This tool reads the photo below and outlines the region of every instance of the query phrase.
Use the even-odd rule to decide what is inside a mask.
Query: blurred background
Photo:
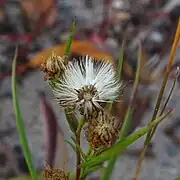
[[[180,0],[37,0],[0,0],[0,180],[9,179],[28,173],[27,167],[24,158],[16,129],[16,125],[12,102],[11,81],[11,72],[12,60],[15,50],[17,44],[19,48],[17,63],[17,83],[23,120],[26,133],[36,167],[39,171],[44,168],[45,160],[53,166],[74,169],[75,165],[75,156],[71,149],[64,143],[63,139],[68,139],[70,135],[63,112],[58,106],[55,101],[52,93],[44,79],[43,74],[39,69],[39,65],[54,51],[59,55],[63,55],[66,40],[68,36],[72,20],[76,18],[76,27],[74,39],[71,50],[70,58],[88,54],[100,59],[108,59],[116,65],[122,43],[125,42],[125,50],[123,68],[123,82],[129,82],[134,79],[136,68],[138,42],[141,40],[143,49],[142,56],[139,87],[134,103],[135,113],[134,111],[130,132],[146,124],[150,120],[155,101],[160,88],[160,83],[162,79],[174,36],[180,14]],[[173,96],[168,106],[176,108],[175,113],[166,121],[161,124],[147,151],[141,175],[141,180],[173,180],[175,176],[180,176],[180,114],[178,111],[180,107],[179,98],[180,94],[179,87],[179,78]],[[132,179],[133,170],[136,166],[137,160],[141,150],[144,138],[140,140],[129,147],[119,159],[114,170],[112,180],[128,180]],[[122,121],[128,104],[133,83],[129,83],[123,96],[123,103],[116,103],[113,108],[115,117]],[[178,49],[176,55],[171,74],[164,98],[165,99],[170,90],[174,76],[176,71],[176,67],[180,65],[180,49]],[[92,174],[89,179],[99,178]]]

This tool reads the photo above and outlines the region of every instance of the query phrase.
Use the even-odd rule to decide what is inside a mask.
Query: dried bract
[[[61,73],[65,70],[65,58],[60,57],[62,56],[58,56],[53,52],[52,51],[52,55],[41,64],[40,68],[45,74],[45,80],[46,80],[52,77],[59,77]]]
[[[86,136],[87,140],[90,144],[92,148],[96,150],[101,149],[107,148],[111,146],[115,137],[118,135],[118,127],[117,125],[114,117],[108,113],[104,111],[100,111],[97,117],[95,117],[88,122],[88,125],[86,129]]]

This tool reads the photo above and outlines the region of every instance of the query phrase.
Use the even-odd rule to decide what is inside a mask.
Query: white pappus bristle
[[[92,105],[98,106],[97,103],[104,102],[110,102],[115,100],[119,94],[120,90],[120,83],[117,81],[115,72],[112,66],[112,64],[106,61],[100,60],[102,61],[95,61],[91,56],[90,58],[88,55],[83,57],[79,60],[75,60],[74,62],[69,62],[64,72],[64,73],[59,82],[54,90],[55,95],[60,105],[65,106],[69,106],[79,104],[77,105],[84,103],[85,100],[79,98],[79,90],[81,90],[85,87],[93,87],[96,91],[93,96],[91,100]]]

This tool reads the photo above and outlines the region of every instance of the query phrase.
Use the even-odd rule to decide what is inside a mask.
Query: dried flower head
[[[65,69],[65,58],[60,57],[62,56],[58,56],[53,52],[52,51],[52,55],[41,64],[40,68],[45,74],[45,80],[49,79],[51,77],[59,77],[59,76]]]
[[[103,148],[101,149],[106,148],[111,146],[113,142],[113,140],[118,134],[118,127],[117,125],[114,117],[108,113],[104,111],[100,111],[97,116],[98,117],[95,117],[88,122],[88,125],[85,132],[88,143],[89,142],[93,149],[97,150]]]
[[[64,73],[59,81],[56,85],[54,92],[58,102],[62,107],[66,107],[73,106],[76,110],[80,110],[81,114],[87,115],[91,115],[94,110],[102,110],[101,104],[105,102],[110,102],[114,101],[117,97],[120,89],[120,85],[117,80],[115,76],[115,72],[111,63],[103,60],[97,61],[91,57],[85,56],[77,60],[75,60],[67,65],[66,69]]]
[[[46,167],[43,173],[43,176],[44,180],[67,180],[69,179],[68,175],[64,172],[64,170],[56,168],[52,168],[48,165],[46,165]]]

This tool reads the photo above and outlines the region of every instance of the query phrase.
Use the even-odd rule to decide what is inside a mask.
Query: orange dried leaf
[[[95,46],[92,42],[85,40],[76,40],[78,41],[73,41],[71,47],[71,53],[77,53],[81,55],[87,55],[92,56],[98,59],[106,59],[110,61],[111,62],[113,62],[113,57],[107,53],[102,51],[95,47]],[[59,44],[61,45],[56,45],[52,47],[46,49],[36,54],[34,58],[30,60],[29,64],[28,65],[29,67],[34,68],[39,67],[41,63],[51,55],[53,51],[58,55],[61,56],[63,56],[66,45],[67,44]]]

